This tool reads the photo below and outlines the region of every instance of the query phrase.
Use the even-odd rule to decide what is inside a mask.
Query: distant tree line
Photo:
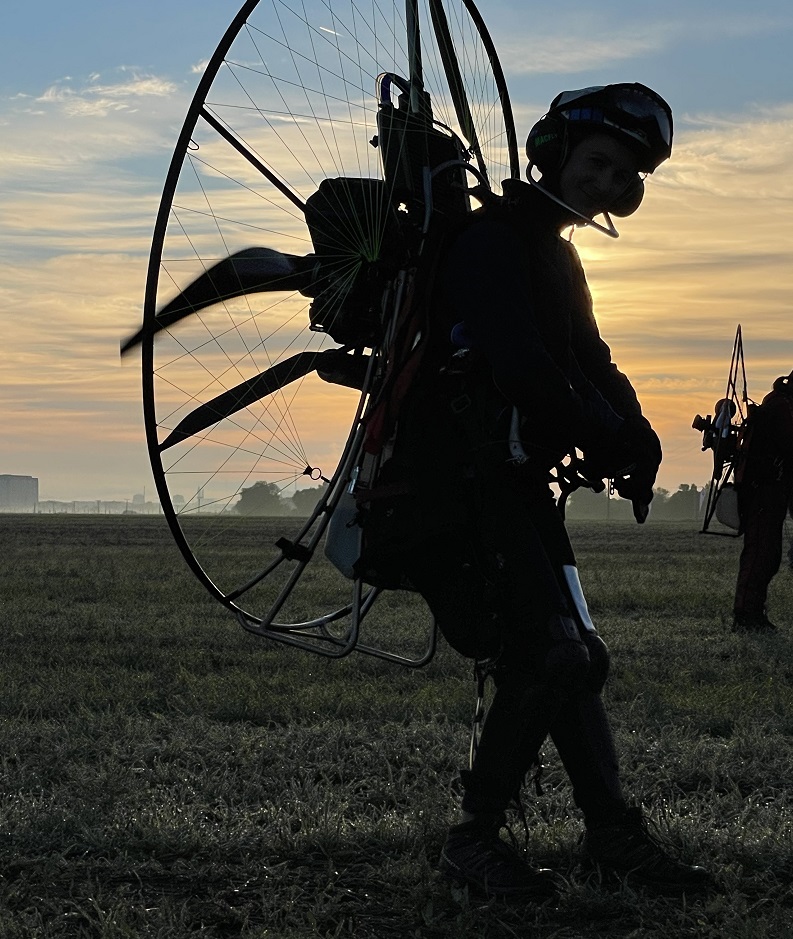
[[[307,487],[297,490],[290,496],[284,496],[276,483],[259,481],[241,491],[232,511],[242,516],[283,516],[288,515],[309,516],[326,488],[327,484],[315,487]]]
[[[290,496],[283,495],[277,484],[260,481],[242,490],[232,511],[243,516],[280,516],[295,515],[303,518],[311,514],[320,496],[326,489],[326,484],[299,489]],[[609,496],[604,492],[597,494],[586,488],[582,488],[569,495],[566,505],[567,519],[594,519],[633,520],[631,503],[615,495]],[[682,484],[674,493],[662,488],[656,488],[650,518],[654,520],[697,520],[701,518],[704,506],[703,489],[691,484]]]
[[[651,507],[650,520],[699,520],[703,515],[705,499],[702,488],[692,484],[681,484],[676,492],[672,493],[668,490],[659,487],[654,490],[655,495]],[[633,520],[631,503],[613,494],[610,498],[605,491],[597,494],[586,488],[582,488],[577,490],[568,497],[566,508],[566,517],[570,519],[596,519]]]

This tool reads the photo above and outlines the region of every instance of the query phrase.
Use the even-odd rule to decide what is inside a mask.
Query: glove
[[[632,468],[614,477],[614,486],[620,496],[632,501],[635,520],[641,524],[646,520],[654,494],[653,487],[662,457],[662,451],[659,438],[645,418],[628,418],[620,429],[620,433],[628,450],[634,454],[634,464]]]
[[[614,479],[614,487],[620,496],[632,502],[634,516],[638,524],[643,524],[649,513],[649,507],[654,495],[652,484],[655,479],[655,472],[651,478],[643,477],[634,472],[629,476]]]
[[[660,441],[647,420],[641,417],[632,417],[625,420],[615,433],[601,436],[599,440],[588,445],[584,451],[582,473],[589,480],[612,479],[619,495],[631,501],[637,522],[643,523],[647,516],[650,503],[653,497],[653,486],[662,457]]]

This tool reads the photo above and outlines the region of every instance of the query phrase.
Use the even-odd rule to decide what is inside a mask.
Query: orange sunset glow
[[[674,492],[680,483],[706,484],[711,464],[690,424],[695,414],[712,414],[714,402],[723,395],[736,326],[742,324],[750,396],[759,401],[777,376],[793,370],[793,85],[788,64],[793,15],[786,5],[759,1],[750,11],[742,4],[671,4],[663,9],[613,2],[599,3],[597,16],[582,1],[539,8],[512,0],[479,3],[502,58],[521,142],[557,91],[616,81],[642,81],[669,99],[677,121],[672,159],[647,180],[645,201],[636,215],[618,222],[618,241],[584,229],[574,235],[592,289],[599,326],[619,367],[629,375],[665,449],[658,485]],[[3,211],[0,232],[0,297],[5,323],[0,391],[3,413],[0,473],[38,476],[41,499],[123,499],[153,487],[142,426],[140,354],[119,358],[119,341],[140,325],[149,246],[162,186],[179,128],[204,65],[237,8],[237,2],[180,1],[146,9],[156,22],[119,10],[106,34],[92,33],[91,5],[79,1],[70,5],[69,23],[54,9],[30,64],[0,63],[0,169]],[[349,404],[346,398],[323,399],[320,383],[309,431],[322,439],[320,451],[335,448]],[[259,230],[247,242],[282,248]]]

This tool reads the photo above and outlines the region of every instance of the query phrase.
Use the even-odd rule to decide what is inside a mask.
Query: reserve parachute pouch
[[[340,499],[331,517],[325,542],[324,553],[328,560],[348,579],[355,579],[355,572],[362,553],[363,533],[360,523],[358,507],[354,495],[346,490]]]
[[[410,553],[427,535],[423,532],[421,512],[417,510],[417,504],[405,483],[381,483],[373,490],[359,494],[359,515],[362,534],[362,550],[355,569],[358,576],[367,583],[386,589],[414,589],[405,571],[405,562]]]
[[[716,501],[715,510],[717,520],[722,524],[736,531],[740,530],[741,524],[738,501],[738,495],[735,486],[731,483],[725,483],[719,493]]]
[[[325,556],[348,579],[360,578],[365,583],[385,589],[413,589],[404,571],[405,559],[418,542],[427,536],[421,530],[421,514],[406,482],[391,478],[391,469],[387,462],[378,475],[378,479],[372,488],[355,487],[352,483],[341,497],[331,517],[325,543]]]

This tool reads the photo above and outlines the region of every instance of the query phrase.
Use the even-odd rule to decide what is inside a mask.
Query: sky
[[[657,484],[673,492],[682,483],[705,484],[711,465],[691,424],[694,414],[709,414],[724,391],[736,326],[742,324],[749,394],[759,401],[777,376],[793,370],[793,74],[788,59],[793,37],[793,10],[788,2],[684,1],[653,5],[613,0],[541,3],[483,0],[479,5],[499,52],[512,98],[520,140],[558,91],[617,81],[641,81],[667,98],[675,115],[674,156],[648,180],[645,201],[637,215],[619,222],[619,241],[582,229],[574,236],[587,271],[600,327],[620,368],[632,378],[645,412],[661,435],[665,456]],[[119,340],[139,326],[152,228],[171,152],[203,66],[239,6],[234,0],[138,0],[132,5],[83,0],[26,4],[6,0],[0,35],[0,299],[5,355],[0,377],[0,473],[38,476],[41,499],[126,499],[153,488],[142,426],[139,356],[119,358]]]

